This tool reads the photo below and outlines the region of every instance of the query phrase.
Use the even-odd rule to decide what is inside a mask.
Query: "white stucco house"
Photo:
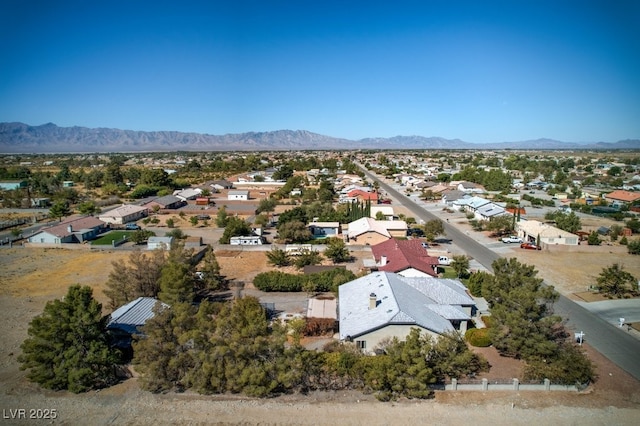
[[[380,342],[384,339],[396,337],[403,341],[413,327],[435,337],[450,332],[465,332],[475,310],[475,304],[463,284],[457,280],[428,277],[405,277],[389,272],[375,272],[339,286],[339,330],[340,339],[346,341],[354,341],[359,349],[367,353],[373,353]]]
[[[34,244],[52,244],[81,243],[95,239],[99,235],[109,229],[107,224],[97,218],[90,216],[76,218],[69,218],[55,225],[41,229],[28,238],[28,242]]]
[[[529,242],[536,243],[539,237],[541,247],[545,247],[545,245],[579,245],[579,236],[563,230],[551,225],[534,220],[521,220],[515,224],[517,233],[524,241]]]

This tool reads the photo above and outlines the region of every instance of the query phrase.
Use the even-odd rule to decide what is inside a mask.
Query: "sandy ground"
[[[544,421],[560,424],[636,424],[640,414],[640,384],[585,344],[585,349],[596,364],[600,378],[597,383],[582,393],[502,392],[438,392],[434,400],[380,403],[370,396],[355,392],[294,395],[265,400],[233,396],[204,396],[188,393],[180,394],[154,395],[140,390],[134,378],[108,389],[81,395],[44,391],[25,380],[16,360],[30,320],[41,311],[47,301],[64,295],[68,286],[77,283],[93,286],[96,299],[107,302],[102,292],[113,260],[128,256],[127,252],[112,250],[96,252],[55,249],[14,249],[0,249],[0,320],[3,342],[0,346],[0,407],[3,411],[1,424],[24,424],[25,420],[11,419],[11,409],[43,409],[56,409],[59,424],[267,424],[422,424],[426,423],[457,424],[473,419],[476,424],[527,424]],[[565,293],[583,290],[602,268],[622,259],[626,267],[640,267],[620,253],[603,252],[589,256],[570,254],[561,255],[513,249],[514,255],[526,263],[535,265],[545,279],[552,281],[558,290]],[[226,251],[217,253],[223,272],[228,278],[250,283],[255,274],[267,268],[264,252]],[[522,366],[518,361],[501,359],[492,348],[476,349],[487,358],[493,367],[487,378],[516,377]],[[273,294],[272,299],[289,309],[303,309],[304,298]],[[259,294],[248,283],[245,294]],[[359,262],[349,266],[357,270]],[[633,269],[632,273],[640,277],[640,272]]]

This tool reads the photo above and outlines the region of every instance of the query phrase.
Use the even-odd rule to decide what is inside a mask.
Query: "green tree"
[[[596,231],[592,231],[589,235],[587,239],[588,246],[589,245],[600,245],[601,243],[600,237]]]
[[[495,324],[490,330],[490,336],[496,349],[503,355],[518,358],[553,354],[556,348],[555,340],[560,331],[556,325],[561,321],[559,317],[551,315],[552,303],[557,299],[558,295],[552,288],[543,285],[543,280],[537,277],[537,272],[532,266],[521,264],[514,258],[509,259],[501,258],[493,262],[494,278],[483,282],[483,295],[489,304]]]
[[[76,393],[111,385],[117,382],[116,369],[120,354],[109,346],[106,331],[106,318],[101,315],[102,306],[93,298],[91,287],[75,285],[70,287],[64,299],[51,301],[47,303],[42,314],[36,317],[30,322],[27,339],[21,345],[22,353],[18,358],[22,370],[29,370],[27,376],[31,380],[48,389],[60,390],[65,389]]]
[[[100,208],[98,208],[94,201],[87,201],[86,202],[80,203],[77,207],[79,212],[84,215],[93,215],[100,212]]]
[[[268,263],[274,266],[280,267],[289,266],[291,263],[291,257],[287,254],[285,250],[280,249],[276,246],[273,246],[270,251],[266,253]]]
[[[428,241],[432,241],[440,235],[445,235],[444,224],[442,220],[438,219],[428,220],[424,225],[425,236]]]
[[[421,334],[419,329],[413,327],[404,341],[395,341],[386,348],[386,358],[388,362],[370,370],[367,375],[369,384],[376,392],[376,397],[382,400],[395,399],[399,397],[416,398],[426,398],[432,395],[429,385],[436,382],[436,375],[426,359],[432,344],[429,336]]]
[[[595,368],[593,364],[581,348],[581,347],[572,342],[564,341],[559,341],[557,350],[552,356],[534,357],[528,359],[524,371],[524,380],[539,380],[548,379],[553,383],[568,385],[591,383],[595,376]]]
[[[252,230],[249,224],[244,220],[240,218],[236,217],[230,217],[227,221],[223,234],[219,241],[221,245],[222,244],[229,244],[231,237],[238,236],[247,236],[252,234]]]
[[[433,371],[439,382],[443,382],[448,378],[460,378],[484,371],[489,371],[489,364],[487,360],[471,351],[461,336],[456,332],[449,332],[430,342],[428,349],[427,358],[430,364],[433,365]]]
[[[502,215],[492,218],[486,225],[486,230],[494,232],[495,234],[502,235],[509,234],[513,233],[514,227],[514,218],[509,215]]]
[[[199,220],[197,216],[191,216],[190,218],[190,222],[192,226],[197,226]]]
[[[154,236],[156,235],[153,231],[145,230],[137,230],[135,231],[129,235],[129,240],[135,244],[138,245],[142,244],[147,241],[149,237]]]
[[[333,238],[329,238],[325,241],[327,246],[324,252],[324,256],[332,260],[334,264],[337,263],[346,262],[351,259],[351,255],[348,248],[342,238]]]
[[[164,392],[175,389],[183,389],[185,377],[194,364],[189,348],[190,342],[183,338],[187,336],[187,331],[193,328],[196,313],[194,307],[187,303],[180,303],[170,307],[163,306],[160,302],[155,304],[154,311],[154,316],[148,320],[142,328],[143,335],[133,341],[134,357],[132,361],[141,376],[140,381],[143,389],[153,392]]]
[[[557,212],[554,216],[555,221],[558,228],[571,233],[575,233],[581,229],[581,222],[578,216],[574,212],[566,213],[561,212]]]
[[[610,266],[603,269],[597,279],[597,287],[600,292],[618,297],[620,297],[629,292],[633,292],[633,289],[637,282],[636,278],[630,273],[624,270],[622,266],[618,263],[615,263]]]
[[[452,269],[456,272],[457,277],[460,278],[468,275],[470,263],[469,258],[465,255],[457,255],[453,257],[451,265]]]
[[[259,204],[256,210],[256,214],[265,213],[270,213],[274,211],[277,204],[276,200],[272,198],[265,198],[260,200]]]
[[[302,268],[308,265],[316,265],[321,263],[323,257],[321,253],[315,250],[303,250],[295,259],[294,263],[297,268]]]
[[[184,250],[183,244],[176,244],[171,249],[166,263],[163,265],[159,281],[160,292],[158,294],[158,298],[165,303],[171,306],[180,303],[191,303],[195,298],[195,280],[194,267],[191,263],[192,250]]]
[[[294,220],[295,221],[290,221],[283,224],[279,224],[278,229],[278,238],[281,242],[286,243],[299,243],[308,241],[311,237],[311,233],[306,225],[302,222]]]
[[[208,291],[217,291],[227,289],[227,282],[221,273],[221,269],[214,252],[211,246],[208,246],[202,261],[202,265],[199,271],[202,273],[200,279],[196,280],[196,287],[201,290]]]
[[[165,187],[170,186],[171,181],[167,172],[161,169],[153,169],[147,168],[142,171],[139,182],[144,185],[148,185],[154,187]]]
[[[213,318],[204,316],[205,321],[211,326],[198,327],[198,331],[192,336],[195,347],[202,349],[196,351],[195,357],[198,362],[198,369],[192,369],[187,376],[187,382],[200,392],[207,393],[241,392],[251,396],[266,396],[282,388],[281,380],[286,374],[286,361],[284,357],[284,347],[285,337],[284,330],[275,323],[271,330],[264,310],[257,299],[252,297],[245,297],[223,305],[218,313]],[[196,318],[201,318],[199,313]]]
[[[216,217],[216,226],[220,228],[223,228],[227,226],[227,223],[229,219],[229,216],[226,210],[226,207],[222,206],[218,211]]]
[[[49,215],[54,218],[58,219],[61,221],[63,217],[71,215],[71,211],[69,205],[66,201],[56,201],[51,207],[49,211]]]

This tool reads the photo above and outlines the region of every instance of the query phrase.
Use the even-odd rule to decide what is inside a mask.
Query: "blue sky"
[[[5,0],[0,3],[0,121],[18,121],[36,125],[52,122],[60,126],[109,127],[136,130],[171,130],[217,134],[288,129],[302,129],[331,136],[354,139],[403,135],[437,136],[475,142],[515,141],[547,137],[571,142],[606,141],[640,137],[640,0],[594,1],[586,0],[434,1],[266,1],[51,1]]]

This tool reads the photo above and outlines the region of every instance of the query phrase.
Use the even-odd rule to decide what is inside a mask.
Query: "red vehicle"
[[[535,244],[534,243],[526,242],[528,243],[523,243],[519,246],[524,249],[537,250],[541,250],[541,248]]]

